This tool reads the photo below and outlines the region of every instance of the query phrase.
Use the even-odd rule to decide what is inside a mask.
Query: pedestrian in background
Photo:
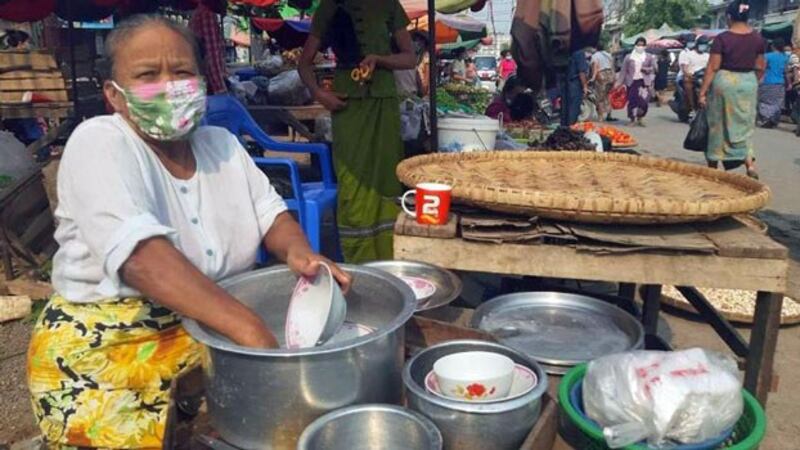
[[[687,52],[681,54],[682,58],[679,61],[683,74],[683,87],[687,111],[690,115],[697,110],[697,100],[695,94],[695,80],[698,73],[706,68],[710,57],[708,50],[708,38],[704,36],[700,36],[694,43],[691,49]]]
[[[656,67],[655,57],[646,52],[646,40],[642,38],[637,38],[633,51],[625,57],[619,76],[619,83],[624,84],[627,89],[628,101],[627,110],[631,125],[645,126],[644,119],[647,113],[654,86]]]
[[[668,74],[671,63],[669,52],[665,49],[659,53],[657,64],[656,75],[654,83],[656,94],[657,106],[661,107],[665,102],[666,90],[668,86]]]
[[[590,48],[586,48],[573,52],[570,58],[567,73],[567,80],[562,91],[561,126],[571,126],[577,122],[581,112],[581,107],[584,99],[589,92],[589,87],[588,83],[590,69],[588,61],[594,50]]]
[[[508,79],[512,75],[516,73],[517,67],[516,63],[513,58],[509,50],[502,50],[501,53],[501,59],[499,63],[499,74],[500,78],[504,81]]]
[[[787,82],[790,94],[788,108],[793,120],[796,124],[795,135],[800,137],[800,93],[797,91],[800,91],[800,57],[796,54],[793,53],[790,57],[787,66]]]
[[[784,43],[782,39],[778,38],[769,44],[769,50],[764,57],[766,66],[763,78],[758,90],[758,125],[765,128],[774,128],[779,124],[785,99],[786,89],[786,68],[789,58],[784,52]]]
[[[591,75],[590,82],[594,92],[599,122],[605,121],[611,113],[611,108],[608,95],[610,90],[614,83],[615,75],[613,65],[613,58],[609,53],[604,50],[602,44],[598,44],[597,49],[592,55],[591,60]]]
[[[764,56],[765,42],[759,33],[748,25],[750,7],[747,0],[733,0],[727,7],[728,30],[715,37],[711,50],[711,56],[699,97],[700,106],[707,108],[709,132],[706,156],[709,167],[716,168],[721,160],[726,169],[731,169],[745,163],[749,177],[758,178],[754,161],[753,135],[755,126],[758,84],[758,79],[762,77],[765,65]]]

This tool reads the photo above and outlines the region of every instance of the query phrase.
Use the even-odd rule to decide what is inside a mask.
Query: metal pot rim
[[[475,414],[495,414],[514,410],[526,406],[536,399],[541,397],[546,391],[548,384],[547,375],[538,363],[515,349],[493,342],[477,340],[452,340],[429,347],[421,351],[408,360],[403,370],[402,377],[405,388],[409,390],[416,396],[423,399],[427,402],[446,409]],[[480,345],[489,352],[493,348],[512,353],[527,364],[536,374],[538,378],[538,383],[529,393],[511,400],[499,400],[494,402],[480,403],[471,403],[463,401],[449,400],[429,393],[412,378],[411,369],[421,355],[429,351],[455,345]]]
[[[441,449],[443,445],[443,438],[441,433],[437,426],[429,419],[423,415],[408,408],[389,404],[379,404],[364,404],[351,406],[334,410],[317,418],[306,427],[298,439],[297,449],[307,448],[308,441],[314,433],[318,432],[323,426],[332,421],[345,416],[358,413],[364,411],[378,411],[394,413],[404,416],[413,420],[422,425],[428,435],[433,438],[431,449]]]
[[[279,349],[260,349],[241,346],[227,340],[221,340],[208,333],[196,320],[184,317],[182,321],[185,328],[192,337],[212,349],[250,356],[265,356],[283,358],[298,358],[313,355],[333,354],[362,346],[364,343],[379,339],[393,333],[407,322],[415,312],[416,302],[415,295],[409,286],[396,277],[377,269],[354,265],[340,264],[341,268],[349,272],[367,274],[379,278],[395,287],[402,293],[404,300],[404,306],[398,315],[383,328],[364,336],[338,344],[325,344],[321,346],[295,350],[283,348]],[[243,273],[227,278],[218,283],[223,289],[247,279],[260,276],[265,273],[280,272],[290,272],[289,266],[281,265]]]

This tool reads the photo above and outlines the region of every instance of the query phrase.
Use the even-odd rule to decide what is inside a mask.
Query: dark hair
[[[188,28],[169,19],[163,16],[152,14],[137,14],[129,17],[115,26],[106,39],[104,49],[105,56],[109,61],[109,68],[110,76],[113,78],[115,74],[115,66],[116,58],[120,45],[127,41],[137,32],[143,28],[156,25],[166,27],[180,36],[190,45],[198,68],[202,67],[202,56],[198,42],[194,34]]]
[[[508,50],[502,50],[500,53],[501,57],[505,57],[509,52]]]
[[[726,13],[730,20],[736,22],[747,22],[749,19],[749,13],[750,9],[749,0],[732,0],[728,5],[726,9]]]
[[[637,38],[634,45],[637,46],[641,43],[641,44],[646,46],[647,44],[646,39],[642,37],[638,37],[640,38]]]
[[[502,90],[502,94],[505,96],[515,88],[523,86],[522,81],[518,78],[516,74],[515,74],[508,77],[503,86]]]
[[[772,45],[774,49],[782,51],[785,46],[786,45],[784,39],[779,37],[772,41]]]
[[[532,95],[528,93],[521,93],[516,95],[509,106],[510,113],[512,122],[528,118],[534,113],[534,99]]]

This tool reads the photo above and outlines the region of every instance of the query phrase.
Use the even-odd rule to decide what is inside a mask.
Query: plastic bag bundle
[[[742,387],[735,361],[728,356],[698,348],[674,352],[644,351],[628,352],[599,358],[589,364],[583,383],[583,400],[586,414],[603,428],[607,443],[613,449],[645,440],[652,446],[666,445],[670,439],[681,443],[698,443],[718,436],[736,423],[743,411]]]

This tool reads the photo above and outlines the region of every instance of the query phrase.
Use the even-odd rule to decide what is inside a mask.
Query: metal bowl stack
[[[538,419],[541,411],[542,395],[547,391],[547,376],[538,364],[517,351],[499,344],[474,340],[459,340],[446,342],[423,350],[408,361],[402,373],[408,407],[422,414],[430,419],[440,430],[444,439],[444,449],[449,450],[514,450],[518,449]],[[447,355],[467,351],[488,351],[502,354],[534,371],[538,379],[538,383],[528,394],[509,400],[498,400],[494,402],[478,403],[443,398],[429,392],[424,388],[424,378],[432,369],[437,360]]]

